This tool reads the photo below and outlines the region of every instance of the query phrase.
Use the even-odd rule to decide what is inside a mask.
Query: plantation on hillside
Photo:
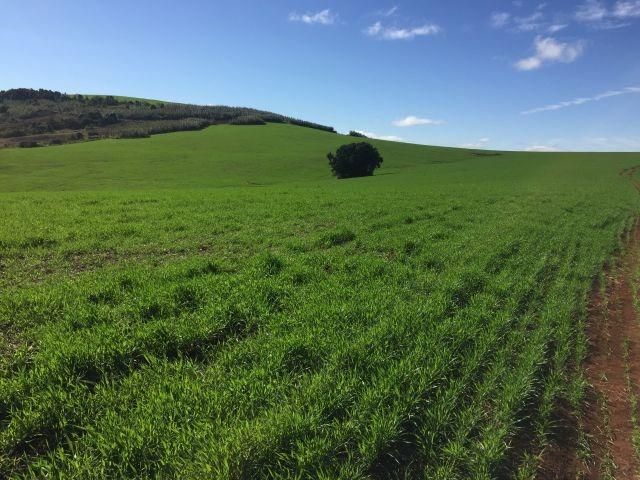
[[[594,279],[620,246],[620,238],[638,213],[639,196],[622,170],[640,163],[638,154],[551,154],[519,153],[479,156],[468,150],[436,148],[371,140],[385,159],[379,175],[347,182],[333,181],[324,156],[349,138],[290,125],[222,126],[137,140],[109,140],[39,149],[0,150],[0,330],[0,478],[313,478],[336,479],[414,478],[528,478],[536,473],[538,453],[554,433],[556,404],[581,413],[584,392],[580,377],[567,367],[580,364],[586,353],[585,325],[587,300]]]
[[[154,134],[180,131],[199,130],[211,125],[225,124],[242,125],[263,125],[268,122],[290,124],[333,132],[333,128],[269,112],[254,109],[223,106],[201,106],[123,97],[88,95],[71,95],[43,89],[37,90],[20,88],[0,92],[0,147],[7,146],[33,147],[59,144],[103,138],[144,138]]]

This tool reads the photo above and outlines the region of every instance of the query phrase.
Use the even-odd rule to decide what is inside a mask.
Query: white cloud
[[[375,133],[371,132],[357,130],[357,132],[362,134],[369,138],[382,140],[400,142],[404,140],[401,137],[392,135],[379,135]]]
[[[495,12],[491,15],[490,22],[492,27],[497,28],[501,28],[507,25],[511,17],[511,14],[506,12]]]
[[[525,147],[525,151],[530,152],[556,152],[561,151],[560,149],[554,146],[542,145],[533,145],[526,148]]]
[[[634,0],[630,1],[618,1],[615,5],[612,12],[613,16],[620,18],[640,17],[640,0]]]
[[[608,152],[614,151],[623,152],[640,152],[640,136],[614,136],[610,137],[600,136],[596,137],[584,136],[577,138],[563,138],[549,139],[545,141],[536,141],[518,145],[519,150],[544,152],[547,151],[558,151],[562,152],[571,151],[580,151],[595,152],[593,151]]]
[[[623,21],[635,18],[640,18],[640,0],[617,0],[610,9],[604,2],[597,0],[586,0],[583,4],[579,6],[575,13],[575,19],[581,22],[587,23],[591,26],[598,29],[615,29],[627,26],[631,24]]]
[[[518,61],[515,66],[518,70],[525,71],[529,71],[539,68],[548,63],[571,63],[581,56],[584,50],[584,43],[580,41],[572,43],[565,43],[559,42],[552,37],[543,37],[539,36],[535,39],[534,44],[536,51],[535,55]]]
[[[493,28],[506,28],[508,27],[511,32],[529,32],[543,29],[549,23],[545,20],[545,16],[542,11],[546,5],[541,3],[534,12],[526,16],[515,16],[507,12],[493,12],[490,18],[490,23]]]
[[[368,36],[379,37],[388,40],[407,40],[419,36],[435,35],[441,32],[441,28],[437,25],[433,24],[427,24],[417,27],[407,28],[385,27],[382,23],[378,21],[366,29],[365,32]]]
[[[544,14],[538,11],[526,17],[518,17],[514,18],[515,27],[516,31],[525,32],[536,30],[543,26],[542,20],[544,19]]]
[[[377,22],[370,26],[366,29],[366,33],[371,36],[376,36],[382,32],[383,28],[381,22]]]
[[[517,69],[523,71],[527,71],[534,70],[542,66],[542,60],[536,56],[527,58],[518,61],[515,65]]]
[[[526,115],[548,111],[553,111],[573,106],[576,106],[591,102],[597,101],[608,98],[623,95],[635,93],[640,93],[640,86],[632,86],[619,90],[612,90],[590,97],[583,97],[544,106],[524,111],[520,114]]]
[[[545,14],[548,4],[540,2],[531,14],[518,16],[516,14],[505,11],[497,11],[491,14],[490,21],[491,26],[495,28],[504,28],[511,32],[546,32],[552,34],[567,28],[570,23],[570,18],[589,27],[601,30],[606,30],[622,28],[631,25],[631,20],[640,18],[640,0],[581,0],[582,2],[570,16],[562,14]],[[538,62],[531,60],[524,63],[525,67],[537,68]]]
[[[389,9],[381,12],[381,15],[387,17],[394,15],[398,10],[399,8],[398,6],[394,6]]]
[[[460,145],[461,148],[476,149],[478,149],[485,148],[490,140],[489,138],[485,137],[481,138],[474,142],[471,142]]]
[[[434,120],[425,118],[421,118],[414,116],[408,116],[404,118],[393,122],[392,122],[394,126],[399,127],[409,127],[423,125],[440,125],[445,122],[441,120]]]
[[[575,14],[575,18],[579,21],[584,22],[594,22],[603,20],[608,14],[608,10],[602,2],[598,0],[586,0],[586,2],[579,6]]]
[[[312,13],[300,14],[293,12],[289,14],[289,20],[293,22],[301,22],[306,24],[310,24],[331,25],[335,23],[336,17],[329,9],[326,9],[316,13]]]
[[[547,30],[550,33],[556,33],[568,27],[568,25],[566,24],[556,24],[549,26]]]
[[[606,150],[613,151],[640,151],[640,137],[635,138],[625,137],[614,137],[610,138],[606,137],[586,137],[582,141],[590,145],[590,149]]]

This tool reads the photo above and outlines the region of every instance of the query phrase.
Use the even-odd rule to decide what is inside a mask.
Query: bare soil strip
[[[640,328],[635,314],[631,278],[632,269],[637,264],[640,241],[640,228],[636,227],[632,233],[629,246],[622,258],[620,265],[609,275],[605,298],[599,293],[592,307],[589,325],[590,353],[586,365],[586,376],[593,389],[602,413],[601,418],[588,414],[584,427],[587,434],[594,439],[600,438],[600,446],[606,449],[597,463],[601,464],[599,469],[592,469],[585,478],[606,478],[607,474],[617,479],[631,479],[636,477],[637,468],[632,440],[633,434],[632,414],[630,394],[627,389],[626,376],[625,340],[629,342],[629,360],[632,384],[638,385],[638,367],[640,360],[638,349],[640,345]],[[598,404],[590,407],[598,409]]]
[[[588,309],[587,333],[589,340],[589,352],[584,365],[586,379],[589,385],[586,396],[586,404],[579,419],[568,409],[564,409],[558,422],[562,432],[543,453],[539,479],[583,479],[588,480],[611,479],[639,479],[639,467],[633,445],[632,395],[637,395],[640,384],[640,324],[635,312],[632,276],[640,260],[640,223],[637,223],[629,236],[628,243],[618,262],[605,276],[606,285],[597,287],[594,291]]]

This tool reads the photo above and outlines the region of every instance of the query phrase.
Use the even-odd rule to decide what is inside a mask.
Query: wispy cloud
[[[593,29],[604,30],[619,29],[631,25],[635,19],[640,19],[640,0],[579,0],[582,2],[571,12],[549,12],[548,3],[541,3],[527,15],[506,11],[494,11],[489,18],[489,23],[493,28],[505,30],[512,33],[535,32],[542,34],[554,34],[574,24],[586,26]],[[527,64],[535,65],[534,61]],[[515,5],[520,8],[523,4]]]
[[[312,25],[310,24],[330,25],[334,24],[336,20],[336,15],[332,13],[330,9],[326,9],[315,13],[309,13],[301,14],[293,12],[289,14],[289,21],[295,22],[299,22]]]
[[[507,25],[511,18],[511,14],[507,12],[495,12],[491,14],[490,23],[493,28],[501,28]]]
[[[525,151],[530,152],[557,152],[562,150],[558,148],[558,147],[546,145],[533,145],[528,147],[527,148],[526,146]]]
[[[589,136],[574,138],[559,138],[533,141],[517,145],[518,149],[526,151],[544,152],[561,151],[603,151],[636,152],[640,151],[640,137],[616,136],[607,137],[603,136],[594,137]]]
[[[399,8],[398,6],[394,6],[390,8],[389,9],[380,11],[380,13],[378,13],[382,16],[387,17],[393,16],[398,10]]]
[[[612,12],[615,17],[621,18],[640,17],[640,0],[636,0],[632,1],[618,1],[615,5]]]
[[[631,25],[633,20],[640,18],[640,0],[619,0],[615,1],[607,0],[581,0],[582,2],[570,13],[548,12],[548,3],[541,3],[527,15],[520,15],[507,11],[496,11],[492,13],[489,19],[491,27],[499,29],[504,29],[512,33],[527,32],[544,32],[553,34],[568,27],[573,22],[601,30],[622,28]],[[520,3],[517,7],[523,7]]]
[[[542,11],[544,8],[544,4],[540,4],[534,12],[525,16],[517,16],[507,12],[501,11],[492,13],[490,17],[490,25],[494,28],[500,29],[507,28],[512,32],[528,32],[541,30],[549,24],[545,19],[545,15]]]
[[[517,70],[528,71],[537,69],[546,64],[553,63],[571,63],[581,56],[584,51],[584,42],[580,41],[572,43],[563,43],[558,41],[552,37],[545,37],[537,36],[534,42],[535,51],[534,55],[520,60],[514,64]]]
[[[554,25],[550,25],[547,30],[550,33],[556,33],[568,27],[568,24],[552,24]]]
[[[362,134],[369,138],[383,140],[400,142],[404,140],[401,137],[392,135],[379,135],[375,133],[371,132],[357,130],[357,132]]]
[[[474,142],[465,143],[460,145],[461,148],[475,149],[479,149],[487,147],[487,145],[490,140],[489,138],[485,137],[481,138]]]
[[[588,148],[591,150],[597,149],[597,150],[620,151],[640,151],[640,138],[620,137],[586,137],[581,141],[591,146]]]
[[[436,120],[425,118],[421,118],[414,116],[407,116],[405,118],[393,121],[392,124],[397,127],[410,127],[422,125],[440,125],[446,123],[441,120]]]
[[[527,32],[537,30],[543,27],[544,13],[537,11],[532,14],[528,16],[524,17],[514,17],[514,27],[516,31],[523,32]]]
[[[580,22],[588,24],[593,28],[602,29],[615,29],[625,27],[631,24],[629,20],[636,18],[640,18],[640,0],[621,0],[617,1],[609,7],[606,3],[600,0],[586,0],[583,4],[579,5],[574,15],[575,19]]]
[[[571,100],[548,105],[524,111],[520,114],[527,115],[548,111],[553,111],[601,100],[608,98],[636,93],[640,93],[640,86],[633,86],[618,90],[612,90],[590,97],[582,97]]]
[[[608,10],[602,2],[598,0],[586,0],[586,2],[580,5],[577,9],[575,13],[575,17],[578,21],[583,22],[594,22],[603,20],[608,14]]]
[[[365,32],[369,36],[381,38],[387,40],[407,40],[412,39],[418,36],[424,36],[435,35],[441,32],[442,28],[435,24],[425,24],[421,26],[404,28],[383,26],[382,22],[378,21],[366,29]]]

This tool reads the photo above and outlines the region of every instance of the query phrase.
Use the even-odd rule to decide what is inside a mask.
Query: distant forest
[[[190,130],[199,130],[211,125],[223,124],[244,125],[262,125],[268,123],[286,123],[335,133],[334,128],[269,112],[246,108],[222,106],[203,106],[108,96],[96,96],[69,94],[43,89],[39,90],[20,88],[0,92],[0,147],[16,146],[23,147],[34,147],[105,138],[143,138],[154,134]]]

